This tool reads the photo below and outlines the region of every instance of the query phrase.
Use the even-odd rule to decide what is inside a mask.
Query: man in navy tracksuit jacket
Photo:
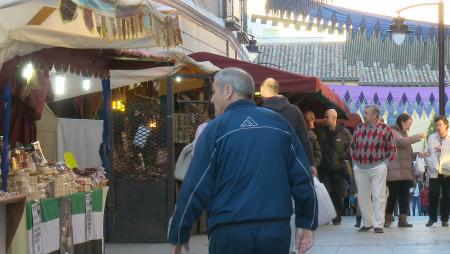
[[[183,247],[188,249],[189,233],[193,222],[197,220],[202,210],[207,209],[208,225],[210,239],[209,252],[214,254],[219,253],[236,254],[289,253],[290,233],[289,219],[293,211],[291,197],[294,197],[295,205],[298,249],[302,253],[313,246],[313,231],[317,226],[317,200],[307,158],[293,129],[283,117],[274,111],[256,106],[251,100],[255,89],[252,77],[241,69],[227,68],[216,74],[213,86],[213,95],[211,100],[214,105],[217,117],[209,123],[201,135],[196,146],[194,155],[182,186],[169,229],[169,241],[172,245],[172,253],[181,253]]]

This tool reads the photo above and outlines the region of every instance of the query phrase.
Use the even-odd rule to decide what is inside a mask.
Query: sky
[[[438,2],[438,0],[386,0],[328,0],[329,4],[347,8],[388,16],[397,16],[395,11],[404,7],[420,3]],[[408,19],[433,22],[438,23],[438,10],[437,6],[422,6],[413,8],[402,12],[400,15]],[[263,15],[265,14],[264,7],[265,0],[248,0],[248,8],[249,14],[258,14]],[[450,25],[450,0],[444,0],[445,11],[444,15],[444,22]],[[445,20],[445,16],[449,17]]]

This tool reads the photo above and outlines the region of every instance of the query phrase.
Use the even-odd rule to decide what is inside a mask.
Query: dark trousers
[[[348,184],[344,174],[340,170],[326,171],[323,170],[320,174],[320,179],[323,183],[328,191],[336,211],[337,216],[334,220],[340,221],[342,216],[344,212],[344,199],[348,194],[347,190]]]
[[[398,201],[400,213],[401,214],[407,215],[409,210],[409,189],[411,186],[411,181],[406,180],[402,181],[391,181],[387,182],[387,185],[389,189],[389,194],[386,207],[386,214],[391,214],[394,212],[395,204]]]
[[[446,222],[448,221],[449,217],[450,192],[450,177],[439,176],[438,178],[429,178],[429,197],[430,207],[429,211],[431,220],[437,221],[437,210],[440,196],[441,198],[440,210],[441,216],[441,221]],[[442,190],[442,196],[440,195]]]
[[[236,224],[220,226],[214,229],[210,234],[209,253],[214,254],[271,254],[273,253],[288,254],[290,245],[291,235],[289,220],[278,221],[256,222]]]

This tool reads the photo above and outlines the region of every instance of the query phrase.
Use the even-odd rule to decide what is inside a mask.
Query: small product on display
[[[89,192],[93,190],[105,187],[108,181],[105,176],[105,172],[102,167],[85,169],[79,169],[74,155],[70,152],[65,153],[67,162],[58,162],[54,164],[49,164],[43,155],[39,140],[30,145],[24,146],[18,143],[11,153],[11,168],[8,186],[9,191],[23,194],[27,196],[27,200],[38,200],[50,197],[61,197],[79,192]],[[76,166],[72,170],[69,165]]]
[[[19,195],[21,193],[15,192],[6,192],[0,191],[0,200],[4,199],[13,198]]]
[[[47,166],[48,163],[43,154],[41,146],[39,141],[36,141],[31,144],[33,147],[33,151],[32,156],[33,160],[36,164],[37,167],[42,167]]]

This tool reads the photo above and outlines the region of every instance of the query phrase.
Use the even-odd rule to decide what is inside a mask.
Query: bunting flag
[[[391,63],[404,67],[410,64],[421,67],[428,64],[435,70],[438,65],[438,25],[433,23],[406,20],[409,29],[414,32],[409,34],[408,40],[400,46],[396,45],[392,40],[388,30],[393,21],[392,17],[366,13],[325,4],[324,1],[302,0],[266,0],[266,16],[260,15],[252,15],[252,23],[260,19],[262,24],[266,24],[268,20],[272,20],[272,24],[277,25],[280,21],[284,24],[293,24],[296,29],[303,27],[310,31],[314,26],[319,31],[327,31],[332,34],[336,29],[341,34],[346,34],[347,40],[344,56],[349,63],[354,65],[356,61],[362,61],[366,67],[376,62],[380,62],[383,67]],[[450,26],[445,26],[446,61],[450,62],[449,42]]]
[[[181,32],[177,13],[173,11],[159,12],[150,0],[142,0],[140,5],[119,5],[116,0],[60,0],[60,14],[64,22],[74,21],[77,17],[78,9],[82,14],[84,23],[88,31],[95,32],[102,38],[106,40],[121,40],[141,38],[150,36],[154,37],[158,45],[166,47],[174,47],[182,43]]]

